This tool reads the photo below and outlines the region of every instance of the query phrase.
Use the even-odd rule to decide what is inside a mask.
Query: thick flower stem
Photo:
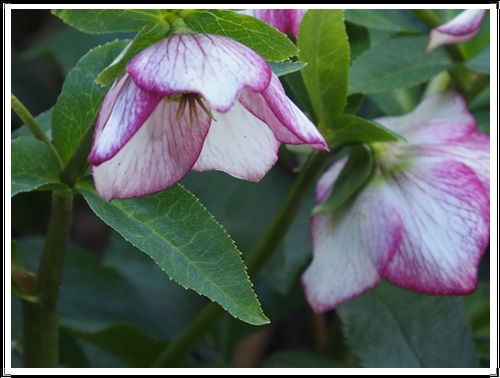
[[[315,183],[316,179],[322,171],[323,166],[329,155],[323,151],[314,151],[298,175],[275,217],[246,260],[246,264],[250,277],[254,279],[272,255],[273,251],[279,246],[296,216],[310,188]],[[210,303],[191,323],[160,355],[151,367],[176,367],[192,349],[212,328],[222,317],[226,313],[217,303]]]
[[[72,217],[73,201],[73,195],[53,192],[52,197],[52,213],[43,253],[37,275],[34,296],[38,299],[34,302],[23,301],[23,328],[24,361],[25,367],[57,367],[59,353],[58,318],[57,311],[60,285],[63,264],[68,242]]]

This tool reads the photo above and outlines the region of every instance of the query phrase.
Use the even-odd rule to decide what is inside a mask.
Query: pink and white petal
[[[108,201],[117,198],[130,198],[149,194],[161,191],[175,184],[187,174],[197,160],[209,129],[211,119],[198,105],[199,126],[195,121],[193,126],[189,117],[189,111],[185,111],[180,120],[176,121],[176,114],[180,103],[173,101],[168,102],[162,101],[144,124],[121,150],[111,159],[97,166],[92,166],[92,173],[97,191],[102,198]]]
[[[278,157],[277,153],[280,145],[267,125],[247,111],[238,102],[225,114],[214,112],[213,114],[216,120],[212,124],[201,153],[192,170],[200,171],[217,170],[223,171],[235,177],[251,181],[259,181],[275,163]]]
[[[127,66],[127,71],[139,87],[145,90],[160,93],[164,95],[171,95],[177,93],[197,93],[203,96],[213,110],[224,113],[228,111],[235,102],[239,92],[246,88],[259,92],[265,90],[269,84],[271,73],[269,65],[253,50],[236,41],[224,36],[192,33],[173,35],[147,48],[130,60]]]
[[[349,158],[345,157],[338,161],[333,164],[328,170],[324,172],[320,179],[318,181],[316,188],[316,203],[319,204],[323,203],[330,195],[332,192],[334,184],[338,176],[344,167],[348,159]]]
[[[240,95],[239,100],[245,108],[268,125],[269,125],[275,136],[281,143],[292,144],[310,144],[317,149],[328,150],[328,145],[319,131],[300,109],[288,98],[277,76],[273,72],[271,81],[268,88],[263,93],[256,93],[249,91],[243,91]]]
[[[240,12],[240,13],[250,15],[259,19],[265,22],[274,27],[283,33],[288,33],[288,15],[286,10],[282,9],[247,9]]]
[[[340,209],[336,212],[313,217],[311,223],[311,233],[313,245],[313,260],[301,279],[307,300],[315,312],[323,312],[334,308],[340,304],[374,287],[380,281],[380,273],[393,256],[400,243],[402,235],[402,225],[398,209],[391,201],[391,193],[385,186],[376,184],[365,188],[351,204]]]
[[[295,38],[299,37],[298,36],[299,28],[304,15],[307,9],[290,9],[285,11],[287,12],[288,27],[290,34]]]
[[[104,99],[99,112],[94,133],[93,143],[88,160],[92,164],[97,165],[111,158],[124,146],[143,124],[153,111],[161,100],[161,96],[146,92],[137,87],[127,74],[126,74],[115,81]]]
[[[427,97],[411,112],[401,116],[376,118],[375,121],[407,138],[417,141],[421,138],[434,138],[434,132],[429,134],[427,131],[421,132],[419,130],[430,122],[435,123],[447,123],[451,129],[445,131],[440,137],[450,134],[454,139],[458,138],[462,135],[468,135],[477,127],[474,118],[470,113],[462,96],[456,92],[448,91],[434,94]]]
[[[395,178],[398,188],[393,193],[393,200],[399,207],[405,229],[400,247],[381,275],[389,281],[404,288],[428,294],[443,295],[461,295],[471,293],[477,286],[477,267],[489,241],[489,201],[481,183],[471,169],[459,162],[433,157],[421,157],[414,161],[414,166]]]
[[[468,41],[476,35],[485,16],[485,9],[470,9],[464,11],[447,23],[440,26],[432,30],[430,34],[430,41],[427,50],[428,52],[442,45],[459,43]]]

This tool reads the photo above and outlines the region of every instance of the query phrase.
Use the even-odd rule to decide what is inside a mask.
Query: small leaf
[[[347,144],[356,143],[366,143],[383,142],[405,140],[405,139],[394,132],[375,122],[367,120],[357,116],[349,114],[345,114],[336,118],[334,123],[335,127],[331,138],[330,147],[333,150],[337,149]]]
[[[398,32],[418,31],[418,21],[412,17],[408,10],[384,9],[347,9],[345,12],[345,18],[348,22],[369,28]]]
[[[471,328],[465,319],[461,297],[430,296],[419,294],[398,288],[382,281],[376,288],[338,307],[337,311],[344,325],[347,341],[362,360],[365,367],[418,368],[453,368],[478,367],[478,359],[474,351]]]
[[[347,94],[347,84],[350,55],[342,10],[308,10],[305,14],[301,24],[298,38],[301,60],[309,63],[301,72],[319,123],[319,127],[323,131],[331,128],[333,119],[342,113],[346,104]]]
[[[187,26],[193,30],[202,33],[223,35],[231,38],[253,49],[267,61],[284,61],[298,54],[296,47],[287,36],[268,24],[254,17],[229,11],[210,9],[212,10],[194,11],[187,11],[182,16]]]
[[[135,246],[149,255],[168,276],[186,288],[190,288],[218,303],[234,316],[251,324],[259,325],[269,323],[262,311],[253,291],[238,250],[225,231],[191,193],[178,185],[160,193],[148,196],[125,200],[104,201],[97,195],[90,179],[85,179],[78,182],[77,189],[84,197],[96,214]]]
[[[55,146],[59,152],[63,161],[67,163],[78,145],[89,126],[94,120],[107,89],[95,83],[96,78],[100,72],[104,70],[126,46],[126,41],[116,41],[99,47],[88,52],[77,64],[67,77],[63,85],[62,91],[53,110],[52,123],[52,135]]]
[[[52,184],[64,188],[64,184],[60,183],[59,176],[61,172],[61,168],[57,158],[46,144],[36,139],[21,136],[11,142],[11,153],[12,157],[11,162],[12,175],[11,188],[11,197],[21,192],[26,192],[34,190],[46,185]]]
[[[278,77],[295,72],[300,70],[308,64],[304,62],[268,62],[272,70]]]
[[[48,135],[50,140],[51,128],[52,108],[34,117],[39,126],[45,131],[46,135]],[[35,138],[33,134],[26,125],[22,125],[22,126],[15,130],[11,134],[11,139],[15,139],[21,136],[31,138]]]
[[[373,157],[371,152],[365,147],[361,145],[351,147],[349,157],[346,164],[339,175],[336,181],[330,196],[326,201],[314,208],[312,214],[317,215],[328,212],[332,212],[336,210],[350,199],[370,177],[373,170]]]
[[[451,68],[454,64],[443,49],[437,49],[427,54],[426,49],[428,42],[427,36],[406,36],[382,41],[363,53],[352,65],[349,78],[349,93],[373,93],[395,89],[415,86],[426,81],[445,70]]]
[[[113,62],[103,71],[99,75],[96,80],[96,82],[102,85],[107,85],[109,84],[125,71],[127,62],[134,56],[146,48],[162,39],[166,38],[169,29],[162,25],[155,25],[152,27],[149,26],[142,29]]]
[[[473,71],[479,73],[490,74],[490,48],[489,46],[483,50],[466,63],[465,65]]]
[[[52,10],[52,14],[58,17],[67,24],[83,32],[99,34],[106,33],[136,31],[140,31],[147,25],[160,25],[166,28],[170,25],[166,20],[167,16],[173,12],[165,9],[65,9],[63,10]]]

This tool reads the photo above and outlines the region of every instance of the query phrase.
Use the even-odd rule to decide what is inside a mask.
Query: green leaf
[[[317,124],[317,120],[315,112],[312,103],[305,86],[303,77],[301,72],[298,71],[284,76],[284,83],[285,87],[292,94],[294,102],[303,108],[308,114],[314,124]]]
[[[300,70],[308,64],[304,62],[268,62],[272,70],[278,77],[295,72]]]
[[[107,85],[109,84],[125,71],[127,62],[134,56],[146,48],[164,38],[167,36],[169,29],[162,25],[155,25],[152,27],[146,27],[138,33],[135,37],[112,63],[103,71],[99,75],[96,80],[96,82],[102,85]]]
[[[287,36],[268,24],[254,17],[229,11],[210,9],[212,10],[194,11],[187,11],[182,16],[187,26],[196,32],[221,35],[229,37],[253,49],[267,61],[283,61],[298,55],[297,49]]]
[[[52,135],[55,146],[59,152],[63,161],[67,163],[88,128],[95,119],[98,109],[107,90],[94,82],[100,72],[108,66],[126,45],[125,41],[117,41],[98,47],[88,52],[77,64],[67,77],[64,83],[61,93],[53,110],[52,123]]]
[[[171,25],[165,20],[172,11],[164,9],[65,9],[63,10],[52,10],[52,14],[58,17],[67,24],[83,32],[99,34],[104,33],[135,31],[141,31],[147,24],[157,25],[161,25],[167,29]]]
[[[364,9],[347,9],[345,12],[345,17],[346,21],[369,28],[398,32],[418,31],[417,22],[408,11],[392,9],[372,9],[368,10]]]
[[[357,116],[349,114],[343,114],[335,119],[335,128],[332,135],[330,143],[331,149],[334,150],[343,146],[344,145],[354,143],[368,143],[404,140],[405,139],[394,132],[375,122],[367,120]]]
[[[156,356],[166,347],[166,342],[155,339],[141,332],[132,326],[124,324],[119,324],[98,332],[92,333],[83,332],[70,329],[66,329],[67,332],[79,337],[89,342],[111,354],[125,362],[131,367],[135,367],[140,368],[149,367]]]
[[[479,73],[490,74],[490,48],[489,46],[483,50],[466,63],[465,65],[473,71]]]
[[[349,93],[373,93],[395,89],[415,86],[428,80],[443,71],[453,66],[453,62],[443,49],[437,49],[427,54],[426,49],[428,41],[428,36],[407,36],[382,41],[365,52],[354,62],[351,68],[349,80]]]
[[[342,10],[325,10],[308,10],[305,14],[301,24],[298,38],[301,60],[309,64],[301,71],[319,123],[320,131],[331,129],[333,119],[342,113],[346,105],[347,93],[349,61],[349,48]]]
[[[332,212],[336,210],[350,199],[370,177],[373,170],[373,157],[371,151],[362,145],[351,147],[349,157],[346,164],[339,175],[336,181],[331,194],[327,200],[313,209],[313,215],[318,215],[328,212]]]
[[[268,323],[255,296],[237,248],[224,230],[192,194],[180,186],[175,186],[158,194],[126,200],[115,200],[106,203],[97,195],[90,179],[84,179],[78,183],[77,189],[85,198],[94,212],[126,239],[148,255],[174,280],[186,288],[190,288],[218,303],[235,317],[252,324],[258,325]]]
[[[45,132],[50,138],[51,130],[52,108],[40,114],[34,118],[38,124]],[[22,126],[15,130],[11,134],[11,139],[15,139],[21,136],[31,138],[35,138],[33,134],[26,125],[22,125]]]
[[[336,308],[345,328],[345,334],[348,342],[363,362],[365,367],[418,368],[428,367],[437,368],[451,368],[478,367],[478,359],[474,351],[471,328],[465,319],[461,297],[451,297],[427,296],[398,288],[385,282],[382,282],[374,289]]]
[[[53,184],[57,186],[65,187],[64,184],[60,183],[59,176],[61,172],[61,167],[55,155],[45,143],[36,139],[21,136],[11,142],[11,154],[12,158],[11,163],[12,174],[11,191],[11,197],[21,192],[26,192],[34,190],[46,185]]]

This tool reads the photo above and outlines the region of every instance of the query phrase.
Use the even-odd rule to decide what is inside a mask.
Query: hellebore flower
[[[299,27],[306,10],[307,9],[247,9],[240,12],[240,13],[250,15],[260,19],[286,34],[291,34],[296,39],[298,35]]]
[[[478,32],[485,15],[485,9],[470,9],[464,11],[447,23],[440,26],[432,30],[430,34],[430,41],[427,50],[429,52],[438,47],[444,45],[465,42],[473,38]]]
[[[311,219],[311,234],[313,246],[313,261],[301,278],[308,302],[316,312],[327,311],[375,286],[382,277],[399,287],[431,295],[465,295],[475,290],[477,283],[477,268],[489,240],[489,135],[479,132],[473,116],[469,113],[463,100],[458,94],[449,92],[429,96],[416,109],[404,116],[379,118],[377,122],[405,137],[407,142],[378,143],[373,146],[375,167],[371,177],[358,194],[337,210],[316,216]],[[317,186],[316,199],[319,204],[327,199],[340,172],[345,163],[345,159],[334,164],[322,177]]]
[[[145,195],[163,190],[179,181],[192,169],[199,171],[220,170],[239,178],[254,181],[260,180],[276,161],[280,143],[295,144],[310,144],[319,149],[328,149],[327,144],[317,129],[286,95],[278,79],[267,63],[253,50],[229,38],[221,36],[192,33],[173,35],[148,47],[129,61],[126,73],[116,80],[103,101],[97,120],[93,144],[89,157],[97,191],[103,199],[128,198]]]

